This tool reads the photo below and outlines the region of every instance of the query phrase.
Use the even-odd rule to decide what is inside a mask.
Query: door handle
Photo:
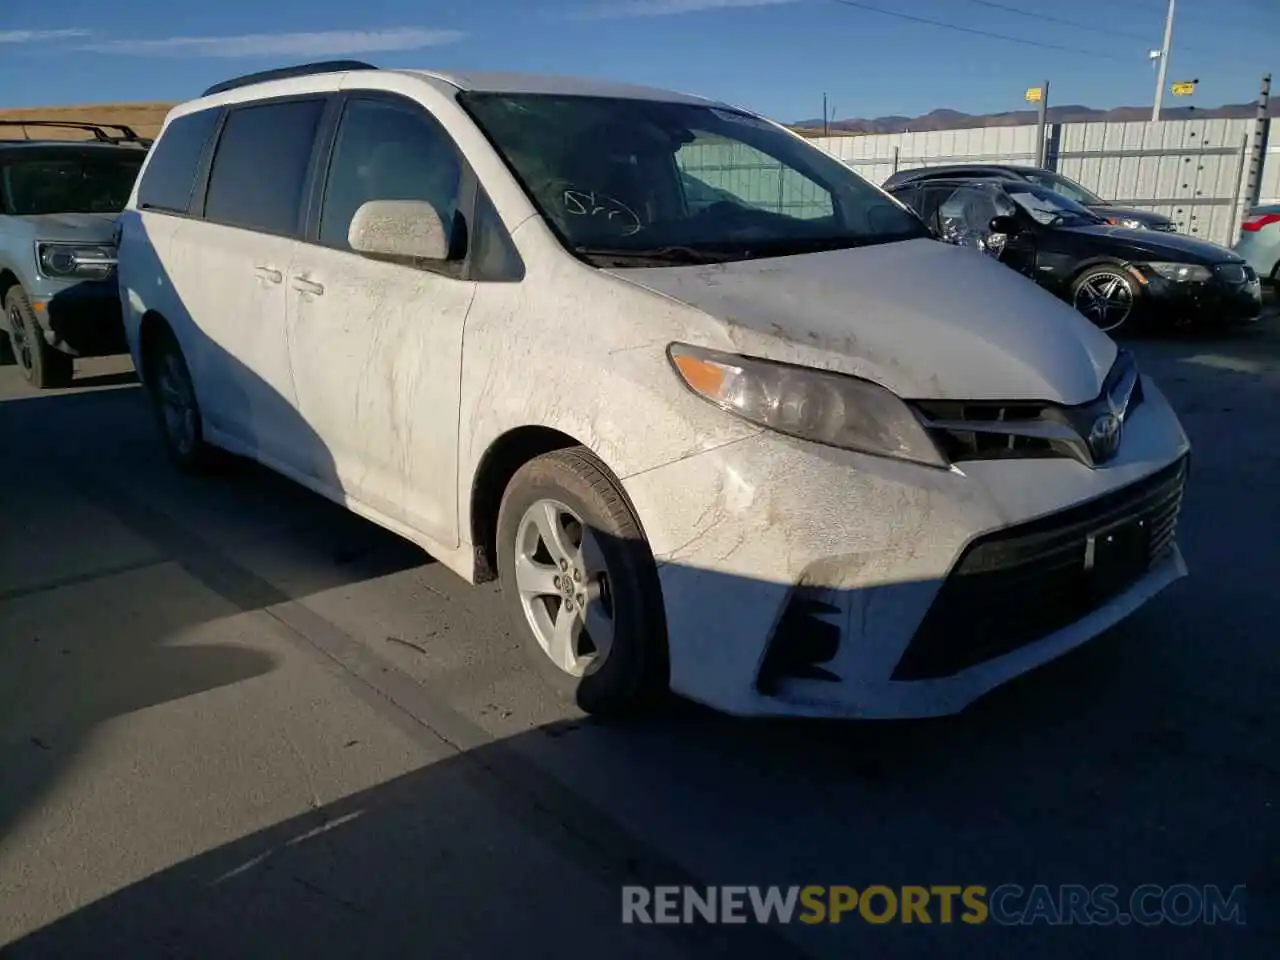
[[[314,295],[323,295],[325,289],[323,285],[319,283],[299,276],[292,277],[291,285],[297,291]]]
[[[283,279],[283,274],[278,270],[268,266],[258,265],[255,268],[255,275],[260,279],[273,283],[281,283]]]

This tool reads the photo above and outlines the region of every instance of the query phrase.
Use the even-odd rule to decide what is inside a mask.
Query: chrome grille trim
[[[917,401],[912,404],[918,419],[952,462],[1018,458],[1070,458],[1092,467],[1099,466],[1091,451],[1088,440],[1090,429],[1098,418],[1109,412],[1114,414],[1123,422],[1142,401],[1141,378],[1131,353],[1121,350],[1098,397],[1086,404],[1075,406],[1046,403],[983,401]]]

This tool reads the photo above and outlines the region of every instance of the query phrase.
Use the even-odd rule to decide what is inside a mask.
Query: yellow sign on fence
[[[1038,102],[1042,100],[1043,96],[1042,88],[1035,87],[1026,89],[1025,98],[1027,102]]]
[[[1189,82],[1175,82],[1172,86],[1172,93],[1176,96],[1180,96],[1193,95],[1195,92],[1197,81],[1191,81]]]

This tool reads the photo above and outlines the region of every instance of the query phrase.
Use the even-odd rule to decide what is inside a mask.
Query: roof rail
[[[129,126],[117,124],[96,123],[88,121],[80,121],[0,119],[0,126],[23,128],[24,139],[32,139],[25,128],[31,127],[42,128],[79,129],[92,133],[95,141],[115,144],[128,142],[149,145],[147,141],[142,138]],[[108,130],[120,130],[119,135],[108,134]]]
[[[211,86],[204,91],[202,96],[209,96],[250,85],[275,80],[329,73],[359,70],[377,70],[376,66],[361,61],[351,60],[334,60],[303,64],[258,72],[230,79]]]

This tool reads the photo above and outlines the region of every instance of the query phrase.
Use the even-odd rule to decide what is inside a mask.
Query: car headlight
[[[1152,272],[1168,280],[1179,282],[1201,282],[1208,281],[1212,276],[1212,271],[1207,267],[1201,265],[1180,263],[1162,262],[1151,262],[1144,265]]]
[[[944,468],[950,466],[910,408],[889,390],[865,380],[815,369],[715,352],[682,344],[672,344],[668,349],[668,356],[679,377],[696,394],[737,416],[783,434],[829,446]]]
[[[1147,229],[1146,224],[1139,220],[1113,217],[1107,219],[1107,224],[1133,229]]]
[[[56,242],[37,243],[37,257],[41,273],[52,279],[81,280],[100,280],[109,278],[117,267],[116,249],[109,245],[90,245]]]

